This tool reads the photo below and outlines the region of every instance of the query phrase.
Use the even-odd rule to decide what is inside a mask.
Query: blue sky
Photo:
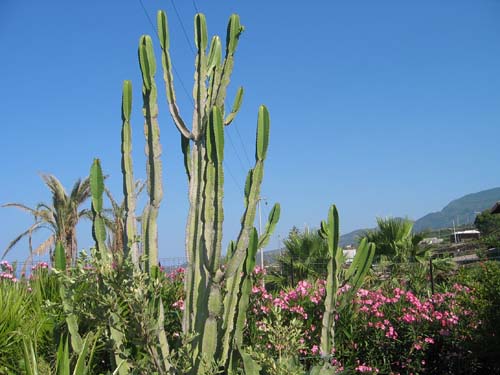
[[[175,0],[175,10],[171,1],[142,0],[153,21],[157,10],[166,9],[170,22],[172,60],[179,74],[174,77],[181,113],[191,119],[192,104],[186,92],[191,92],[194,58],[179,21],[192,41],[195,6],[206,15],[209,33],[225,36],[226,20],[232,12],[240,14],[245,30],[238,48],[228,101],[241,84],[245,89],[244,105],[235,123],[228,128],[224,242],[236,236],[243,205],[242,187],[253,153],[257,109],[262,102],[268,106],[272,118],[271,139],[262,193],[270,202],[262,211],[266,215],[275,200],[282,204],[282,217],[269,248],[275,248],[292,226],[315,226],[326,216],[329,204],[336,203],[341,213],[341,232],[374,225],[376,216],[407,216],[413,219],[440,208],[459,196],[500,185],[500,2],[492,0],[346,1],[267,1]],[[101,158],[110,189],[121,198],[120,145],[120,105],[122,80],[131,79],[134,85],[133,126],[135,174],[144,179],[145,169],[137,43],[141,34],[153,31],[138,0],[120,1],[51,2],[5,0],[0,3],[0,44],[3,52],[0,61],[0,99],[2,183],[0,189],[0,203],[16,201],[31,205],[51,199],[38,174],[44,172],[55,174],[69,189],[77,178],[87,175],[93,158]],[[161,257],[182,257],[187,203],[187,190],[177,133],[168,114],[161,73],[156,78],[160,93],[160,121],[163,150],[165,195],[159,220]],[[31,223],[31,218],[23,212],[4,207],[0,211],[0,249]],[[88,248],[92,243],[88,223],[80,224],[80,246]],[[27,242],[21,243],[8,258],[25,258]]]

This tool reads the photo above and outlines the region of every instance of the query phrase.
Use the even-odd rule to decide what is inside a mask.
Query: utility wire
[[[196,13],[200,13],[197,7],[195,0],[192,0],[192,3],[194,7]]]
[[[241,159],[233,142],[231,135],[229,131],[226,132],[226,133],[228,136],[229,142],[231,145],[236,155],[240,165],[243,171],[244,170],[246,169]]]
[[[238,127],[233,124],[233,126],[236,131],[244,152],[245,157],[249,165],[251,166],[252,164],[250,160],[244,143],[240,133],[238,129]]]
[[[195,56],[195,52],[191,44],[191,42],[189,38],[183,23],[178,11],[175,5],[175,1],[173,0],[171,2],[176,15],[179,21],[188,45],[191,50],[191,51]]]
[[[189,93],[180,75],[175,67],[175,65],[171,64],[172,67],[175,75],[181,85],[182,88],[184,92],[194,107],[194,101],[192,97]],[[141,6],[145,15],[148,20],[151,27],[153,31],[153,36],[154,34],[158,40],[158,38],[157,31],[151,18],[147,10],[144,5],[142,0],[139,0]]]
[[[174,73],[178,79],[187,97],[190,98],[193,108],[195,107],[193,98],[189,94],[183,82],[181,77],[177,71],[173,63],[172,66]],[[187,43],[191,50],[194,56],[195,53],[191,45],[182,21],[177,10],[173,1],[172,2],[174,9],[185,35]],[[142,0],[139,0],[141,6],[145,15],[149,22],[152,28],[157,39],[158,39],[158,35],[157,35],[155,27],[149,14],[147,10],[144,5]],[[225,161],[224,160],[224,165],[234,184],[241,190],[241,186],[236,179]],[[230,138],[230,142],[235,150],[236,152],[236,149],[231,139]],[[240,162],[241,164],[241,160],[238,154],[236,153]]]

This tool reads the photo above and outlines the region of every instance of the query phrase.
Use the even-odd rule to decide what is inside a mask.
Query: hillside
[[[339,247],[344,247],[348,245],[354,245],[358,243],[359,237],[360,237],[367,231],[375,229],[373,228],[367,228],[363,229],[358,229],[340,236],[339,243]]]
[[[414,226],[414,232],[420,232],[426,230],[449,228],[453,227],[453,219],[457,227],[473,223],[477,213],[492,207],[498,201],[500,201],[500,187],[466,195],[450,202],[440,211],[427,214],[415,221]],[[340,237],[340,246],[344,247],[349,244],[357,244],[359,236],[369,229],[359,229],[345,234]]]
[[[461,225],[473,223],[477,213],[492,207],[496,201],[500,201],[500,187],[466,195],[458,199],[452,201],[440,211],[427,214],[416,221],[414,225],[414,231],[418,232],[425,230],[432,229],[449,228],[453,226],[453,220],[455,220],[455,225]]]

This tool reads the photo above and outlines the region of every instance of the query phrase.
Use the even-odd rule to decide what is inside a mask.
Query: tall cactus
[[[193,95],[194,107],[191,130],[188,128],[178,109],[173,81],[172,66],[169,50],[170,45],[166,14],[162,10],[157,15],[159,39],[162,51],[162,64],[169,110],[175,125],[180,132],[182,149],[189,186],[189,209],[186,232],[186,250],[188,262],[185,278],[185,307],[183,319],[183,329],[186,334],[194,334],[193,349],[193,374],[202,373],[203,357],[212,359],[223,367],[227,369],[235,350],[241,343],[241,332],[245,319],[249,293],[249,278],[255,264],[255,255],[257,246],[266,244],[279,218],[279,205],[274,206],[266,231],[260,239],[255,237],[254,221],[263,175],[263,171],[269,140],[270,116],[265,106],[259,107],[254,168],[249,171],[245,187],[245,211],[241,221],[241,230],[224,267],[220,265],[223,217],[224,149],[224,127],[232,123],[241,107],[244,89],[239,88],[229,115],[225,114],[226,93],[233,67],[235,54],[240,35],[243,30],[237,15],[230,16],[227,31],[225,55],[223,59],[220,37],[214,36],[209,43],[205,15],[196,14],[194,24],[196,53]]]
[[[177,105],[169,49],[170,45],[166,14],[161,10],[157,16],[158,32],[162,53],[162,64],[169,111],[181,137],[181,144],[189,188],[189,210],[186,229],[186,249],[188,264],[185,276],[185,306],[183,318],[183,330],[186,337],[193,337],[190,347],[192,360],[190,374],[204,374],[206,360],[214,362],[227,373],[232,373],[230,364],[235,365],[237,358],[246,358],[244,353],[237,354],[242,344],[242,336],[251,287],[251,274],[254,268],[257,249],[266,245],[279,219],[280,207],[277,203],[271,211],[265,232],[259,238],[254,227],[257,203],[259,198],[269,140],[270,118],[267,107],[259,106],[255,147],[255,164],[248,173],[244,193],[245,208],[238,237],[231,245],[226,264],[221,265],[223,213],[224,157],[224,131],[235,119],[242,105],[243,89],[238,89],[230,113],[225,113],[225,101],[239,38],[243,29],[237,15],[230,16],[227,30],[225,54],[223,59],[220,37],[212,37],[209,46],[205,16],[199,13],[195,17],[195,43],[197,50],[195,61],[195,80],[193,89],[194,109],[190,130],[182,117]],[[140,40],[138,55],[142,77],[142,87],[147,178],[148,201],[141,217],[142,247],[148,261],[143,268],[155,280],[158,261],[157,217],[162,195],[162,183],[160,133],[158,122],[157,90],[155,81],[156,65],[151,36],[143,35]],[[132,101],[131,82],[124,81],[122,97],[122,167],[126,212],[125,248],[136,265],[139,255],[135,242],[136,232],[134,218],[135,202],[134,198],[130,118]],[[105,246],[106,235],[102,221],[102,203],[103,179],[99,161],[95,160],[91,174],[94,239],[99,257],[108,256]],[[175,372],[169,360],[169,350],[163,326],[164,314],[161,299],[152,302],[157,313],[158,358],[162,358],[161,372]],[[123,341],[117,330],[111,331],[117,342]]]
[[[143,96],[143,114],[145,119],[144,130],[146,141],[146,150],[147,162],[146,166],[147,174],[147,190],[149,199],[143,213],[142,219],[143,249],[147,259],[146,270],[153,274],[158,265],[158,241],[157,218],[160,204],[163,194],[162,185],[161,154],[161,146],[159,142],[160,132],[158,122],[157,90],[155,81],[156,65],[151,37],[144,34],[141,38],[138,52],[143,84],[142,92]]]
[[[344,298],[352,298],[361,285],[372,263],[375,250],[375,245],[364,240],[360,243],[355,256],[348,268],[344,268],[344,259],[342,249],[338,246],[339,240],[339,216],[336,206],[332,205],[329,210],[328,216],[328,220],[321,222],[321,226],[319,232],[321,236],[327,240],[330,259],[327,267],[328,271],[326,287],[325,308],[322,324],[320,350],[325,362],[324,368],[318,367],[311,372],[313,374],[329,374],[329,360],[335,344],[335,316],[338,311],[338,296],[339,289],[347,284],[350,286],[348,294]]]
[[[124,81],[122,95],[122,136],[121,149],[122,157],[121,162],[122,166],[123,186],[123,190],[125,206],[125,226],[123,242],[125,246],[126,254],[130,253],[134,265],[138,266],[139,262],[139,251],[136,239],[136,216],[135,218],[136,202],[135,185],[133,171],[132,153],[131,126],[130,121],[132,102],[132,83],[129,81]]]
[[[103,214],[103,203],[104,183],[104,179],[99,159],[95,159],[92,165],[90,172],[91,207],[93,216],[92,223],[92,232],[95,243],[96,253],[102,260],[110,261],[110,255],[106,246],[106,232]]]

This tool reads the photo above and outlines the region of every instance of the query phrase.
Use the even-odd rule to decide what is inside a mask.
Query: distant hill
[[[359,238],[367,231],[376,229],[374,228],[366,228],[364,229],[358,229],[340,236],[339,243],[339,247],[344,247],[348,245],[355,245],[359,242]]]
[[[430,213],[417,220],[414,225],[414,231],[419,232],[424,230],[448,228],[453,227],[453,220],[455,220],[455,225],[461,225],[473,223],[477,213],[492,207],[498,201],[500,201],[500,187],[466,195],[458,199],[452,201],[439,212]]]
[[[433,230],[447,228],[451,228],[455,219],[455,226],[461,226],[473,223],[477,213],[492,207],[498,201],[500,201],[500,187],[466,195],[453,201],[448,204],[440,211],[427,214],[414,222],[414,232],[420,232],[426,230]],[[375,229],[373,228],[368,228],[366,229],[359,229],[342,235],[339,242],[342,247],[351,244],[358,244],[358,239],[365,231]]]

